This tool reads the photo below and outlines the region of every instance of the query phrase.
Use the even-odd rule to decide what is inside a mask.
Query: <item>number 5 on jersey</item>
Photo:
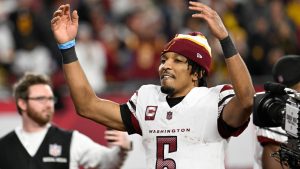
[[[177,151],[177,137],[175,136],[158,136],[156,137],[157,141],[157,154],[156,169],[176,169],[176,164],[174,160],[170,158],[165,158],[164,153],[165,147],[168,147],[168,153],[172,153]],[[169,146],[164,146],[167,145]]]

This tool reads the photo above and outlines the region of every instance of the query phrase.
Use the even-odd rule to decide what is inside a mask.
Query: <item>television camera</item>
[[[281,84],[277,83],[271,83],[269,82],[264,85],[265,92],[260,92],[255,94],[254,98],[253,117],[253,121],[255,125],[262,128],[275,127],[281,127],[286,133],[287,138],[288,142],[280,144],[280,150],[272,154],[273,157],[278,159],[281,163],[288,166],[292,169],[300,169],[300,111],[300,93],[292,89],[288,88]]]

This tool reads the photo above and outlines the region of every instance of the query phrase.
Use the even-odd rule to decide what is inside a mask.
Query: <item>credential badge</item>
[[[61,155],[62,151],[62,146],[57,144],[49,144],[49,154],[54,157],[57,157]]]

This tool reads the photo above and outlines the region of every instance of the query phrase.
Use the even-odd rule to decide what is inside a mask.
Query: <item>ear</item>
[[[196,71],[192,76],[192,80],[194,81],[198,81],[198,79],[202,78],[203,74],[203,73],[201,70],[199,75]]]
[[[18,99],[17,102],[18,107],[23,111],[27,110],[27,104],[25,100],[23,99]]]

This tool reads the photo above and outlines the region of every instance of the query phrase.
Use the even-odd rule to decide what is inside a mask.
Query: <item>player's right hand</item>
[[[75,39],[75,38],[77,34],[78,27],[78,23],[79,17],[76,10],[73,11],[71,16],[70,8],[70,4],[64,4],[66,5],[62,5],[54,12],[53,17],[51,21],[51,28],[55,38],[58,44],[61,44],[69,41]]]

